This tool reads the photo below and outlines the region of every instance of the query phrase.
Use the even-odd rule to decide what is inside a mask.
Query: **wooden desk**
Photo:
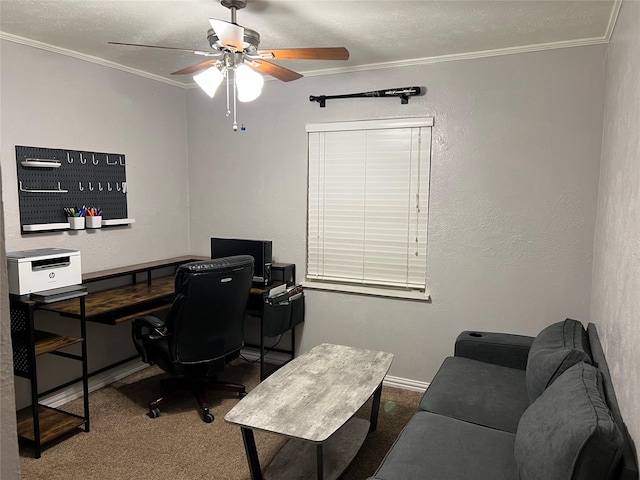
[[[194,261],[211,260],[207,257],[193,256],[181,256],[171,258],[84,274],[82,275],[83,285],[122,277],[131,276],[131,283],[127,285],[93,292],[86,296],[84,320],[109,325],[117,325],[144,315],[153,314],[166,309],[170,306],[175,294],[174,283],[174,275],[152,278],[152,272],[156,270],[179,267],[180,265]],[[260,323],[260,340],[259,345],[246,344],[247,347],[258,349],[260,358],[260,377],[262,381],[267,376],[264,366],[264,361],[267,350],[288,354],[292,360],[295,356],[295,329],[291,329],[291,349],[275,348],[266,348],[264,342],[265,337],[264,310],[264,297],[270,289],[282,284],[279,280],[266,287],[251,287],[247,311],[249,315],[258,319]],[[45,305],[44,309],[72,318],[83,318],[77,302],[71,301],[63,301],[55,304]],[[137,355],[117,361],[88,375],[92,376],[137,358]],[[138,283],[138,274],[146,274],[146,282]],[[281,268],[289,264],[273,264]]]
[[[119,324],[133,319],[138,316],[149,314],[168,307],[174,296],[174,276],[153,279],[151,284],[133,284],[92,293],[86,297],[86,320],[111,325]],[[46,307],[46,309],[68,317],[79,318],[80,314],[77,302],[65,301]]]
[[[83,274],[82,279],[84,284],[93,283],[131,275],[131,284],[90,293],[86,299],[85,320],[104,324],[115,325],[131,320],[136,317],[152,313],[167,308],[173,299],[174,295],[174,275],[152,279],[152,274],[154,270],[176,267],[192,261],[209,260],[205,257],[191,256],[181,256],[167,259]],[[66,301],[50,305],[46,309],[68,317],[79,318],[80,312],[76,303],[71,301]],[[137,280],[137,274],[146,273],[146,283],[140,284]]]
[[[181,265],[193,261],[208,260],[208,257],[190,256],[180,256],[171,258],[89,273],[82,275],[83,284],[90,284],[122,277],[131,276],[130,284],[123,286],[92,292],[84,298],[84,312],[73,300],[44,305],[41,309],[57,313],[63,316],[109,325],[117,325],[131,320],[137,317],[157,312],[169,308],[174,296],[174,275],[152,278],[152,272],[161,269],[176,268]],[[102,368],[88,373],[88,377],[93,376],[138,358],[137,354],[114,362]],[[138,274],[146,274],[146,282],[138,283]]]
[[[88,273],[82,275],[82,280],[84,284],[99,281],[130,275],[134,276],[140,273],[147,273],[147,283],[151,283],[150,273],[154,270],[172,267],[177,267],[185,263],[196,261],[200,261],[209,260],[209,257],[199,256],[191,256],[185,255],[166,259],[142,263],[123,267]]]

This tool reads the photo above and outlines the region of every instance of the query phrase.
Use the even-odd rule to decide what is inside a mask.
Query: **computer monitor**
[[[255,285],[266,286],[271,284],[272,242],[273,241],[221,238],[213,237],[211,240],[211,257],[212,259],[238,255],[251,255],[254,259],[254,274],[253,281]]]

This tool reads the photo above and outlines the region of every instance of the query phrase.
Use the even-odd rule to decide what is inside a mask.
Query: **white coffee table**
[[[393,355],[389,353],[330,344],[321,344],[283,366],[262,382],[237,404],[225,417],[226,421],[240,426],[242,433],[252,480],[263,480],[254,438],[253,429],[288,436],[290,439],[266,470],[264,478],[273,480],[336,479],[350,463],[364,441],[367,433],[376,429],[383,380],[392,363]],[[370,421],[352,417],[373,394],[373,402]]]

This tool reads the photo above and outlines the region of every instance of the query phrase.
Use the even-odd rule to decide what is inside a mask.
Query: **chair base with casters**
[[[232,383],[228,383],[216,381],[206,382],[202,382],[187,378],[167,378],[160,381],[161,397],[154,400],[149,403],[149,412],[148,414],[150,418],[158,418],[160,415],[160,407],[167,400],[176,394],[181,391],[191,391],[198,401],[201,411],[204,423],[212,423],[214,420],[214,416],[209,410],[209,403],[204,389],[208,387],[214,390],[234,393],[238,394],[239,398],[243,398],[247,393],[244,385]]]

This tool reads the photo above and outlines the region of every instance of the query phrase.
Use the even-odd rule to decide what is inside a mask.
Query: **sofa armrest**
[[[484,362],[522,370],[526,369],[527,361],[529,350],[533,342],[534,337],[500,333],[484,332],[464,331],[456,338],[454,355],[460,357],[464,357]]]

